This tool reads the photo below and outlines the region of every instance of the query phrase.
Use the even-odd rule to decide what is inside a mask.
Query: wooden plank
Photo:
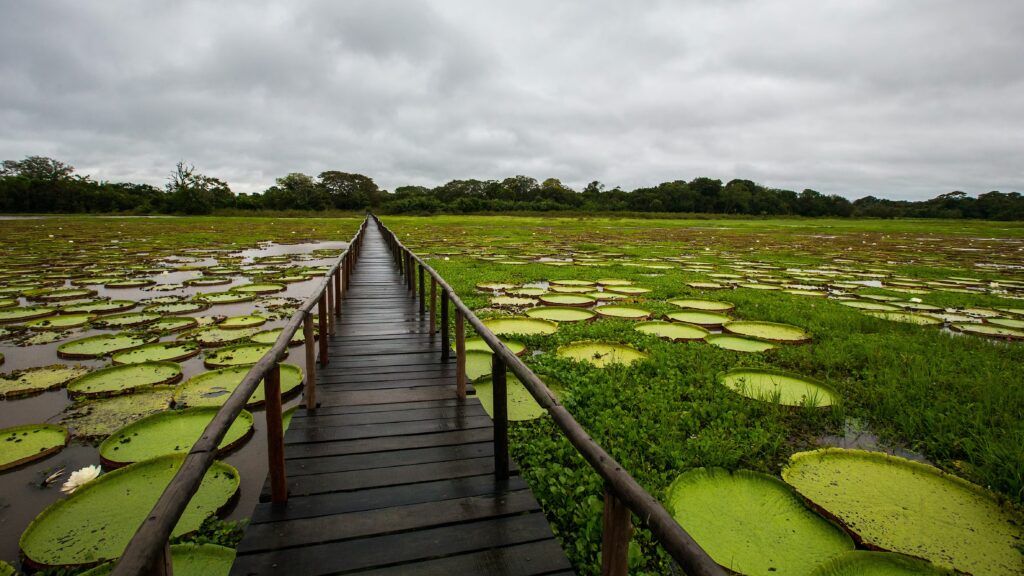
[[[467,429],[463,429],[447,432],[409,436],[396,436],[345,441],[299,444],[288,444],[286,439],[286,460],[301,458],[317,458],[334,455],[378,452],[408,448],[415,448],[461,444],[493,440],[493,432],[488,428]]]
[[[498,574],[502,576],[563,576],[574,575],[559,543],[553,539],[540,541],[451,556],[419,562],[415,564],[406,564],[360,572],[360,576],[445,576],[469,574],[485,575]]]
[[[322,403],[354,405],[363,404],[378,404],[388,402],[406,402],[420,400],[438,400],[453,397],[455,393],[454,385],[449,386],[423,387],[405,390],[401,389],[392,389],[361,391],[345,391],[323,390],[320,395]]]
[[[292,419],[291,429],[317,428],[360,425],[369,424],[379,424],[428,420],[488,416],[479,402],[467,403],[461,405],[423,408],[359,414],[347,414],[321,415],[316,418]]]
[[[289,477],[334,472],[391,467],[403,465],[445,461],[493,456],[493,444],[486,442],[468,444],[362,453],[314,458],[295,459],[286,461],[286,470]]]
[[[313,428],[289,429],[286,435],[286,443],[325,442],[400,435],[425,434],[474,428],[487,428],[491,426],[491,419],[487,415],[419,421]]]

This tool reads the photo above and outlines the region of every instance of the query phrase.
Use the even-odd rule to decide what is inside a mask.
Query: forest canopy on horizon
[[[808,189],[799,192],[766,187],[749,180],[735,179],[728,182],[705,177],[667,182],[628,191],[618,188],[608,189],[597,180],[576,191],[552,177],[542,181],[520,175],[498,180],[454,180],[435,187],[402,186],[391,192],[380,189],[369,176],[332,170],[314,176],[294,172],[276,179],[275,184],[259,194],[235,194],[224,180],[198,173],[193,166],[179,161],[161,189],[148,184],[100,182],[76,173],[72,166],[51,158],[30,156],[22,160],[4,160],[0,169],[0,213],[67,213],[204,214],[230,210],[251,211],[281,211],[372,210],[385,214],[419,214],[496,212],[637,212],[771,216],[917,218],[969,218],[999,220],[1024,220],[1024,196],[1017,192],[990,191],[973,197],[961,191],[945,192],[931,199],[919,201],[893,200],[867,196],[854,201]]]

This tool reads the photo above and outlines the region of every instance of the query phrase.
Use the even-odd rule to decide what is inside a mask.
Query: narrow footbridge
[[[507,371],[513,372],[605,482],[602,554],[603,574],[625,574],[634,518],[647,527],[690,576],[725,574],[656,501],[582,429],[539,379],[480,322],[436,272],[403,245],[375,216],[370,215],[318,288],[289,321],[273,348],[251,369],[200,438],[115,567],[114,576],[172,573],[167,539],[215,457],[218,444],[261,380],[265,379],[269,469],[268,480],[237,553],[232,575],[286,574],[470,574],[539,575],[572,574],[572,568],[536,500],[509,457],[505,385]],[[279,365],[293,336],[301,329],[305,339],[306,379],[303,404],[295,413],[286,433],[282,431]],[[493,352],[494,419],[485,412],[465,378],[465,325],[469,323]],[[320,338],[314,338],[314,323],[318,323]]]

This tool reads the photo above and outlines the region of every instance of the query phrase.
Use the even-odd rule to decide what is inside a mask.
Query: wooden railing
[[[463,302],[439,274],[398,240],[395,234],[384,226],[376,216],[371,215],[379,227],[406,282],[409,291],[418,292],[420,312],[425,314],[428,307],[431,334],[437,329],[436,305],[438,286],[441,290],[440,306],[441,358],[444,362],[450,361],[449,316],[449,303],[455,307],[456,369],[456,392],[459,398],[466,397],[465,342],[465,321],[469,323],[492,350],[492,375],[495,475],[502,479],[509,477],[507,400],[506,393],[506,371],[511,370],[533,397],[548,413],[562,432],[605,482],[602,542],[602,574],[619,576],[627,573],[628,545],[632,535],[632,514],[636,515],[689,576],[725,576],[725,572],[672,517],[656,498],[650,494],[586,432],[539,378],[486,327]],[[430,275],[429,306],[425,283],[425,275]]]
[[[335,334],[335,316],[340,313],[342,295],[347,291],[351,273],[359,254],[368,218],[363,222],[347,248],[329,270],[320,283],[284,326],[272,348],[249,370],[185,457],[181,466],[145,520],[136,532],[113,569],[113,576],[157,575],[162,576],[172,574],[169,540],[171,533],[216,457],[218,448],[227,431],[248,402],[260,382],[264,381],[269,470],[272,502],[285,502],[288,498],[284,461],[282,402],[280,384],[280,362],[286,355],[291,341],[300,326],[303,330],[306,366],[304,400],[308,408],[316,408],[316,347],[319,340],[319,361],[322,366],[328,363],[328,339]],[[319,339],[314,337],[313,318],[315,306],[318,317]]]

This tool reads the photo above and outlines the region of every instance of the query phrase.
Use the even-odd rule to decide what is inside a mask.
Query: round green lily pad
[[[606,286],[604,290],[622,294],[633,295],[633,296],[647,293],[651,291],[650,289],[640,287],[624,285],[618,285],[616,286]]]
[[[883,311],[891,312],[900,310],[899,306],[896,306],[880,302],[860,300],[838,300],[837,302],[842,305],[860,310]]]
[[[625,300],[631,298],[627,295],[604,291],[605,292],[598,291],[585,293],[586,295],[598,301],[608,301]]]
[[[71,341],[60,345],[57,350],[58,356],[71,359],[90,358],[97,358],[121,351],[131,349],[157,340],[154,336],[127,334],[102,334]]]
[[[537,299],[529,297],[505,296],[497,296],[489,298],[491,306],[513,308],[534,306],[538,303]]]
[[[57,312],[56,308],[41,306],[27,306],[21,307],[0,309],[0,324],[7,323],[17,323],[53,315]]]
[[[592,364],[597,367],[604,367],[615,363],[628,365],[640,360],[647,358],[647,354],[625,344],[621,344],[587,341],[589,342],[579,342],[560,347],[557,351],[558,356]]]
[[[204,365],[210,368],[217,368],[231,366],[249,365],[258,362],[272,347],[272,345],[251,343],[221,348],[215,350],[207,353],[204,361]]]
[[[244,293],[257,294],[263,294],[280,292],[285,290],[286,286],[282,284],[270,283],[255,283],[231,288],[231,291]]]
[[[710,333],[705,328],[695,325],[690,324],[660,321],[650,321],[636,324],[633,328],[640,332],[653,335],[675,341],[683,341],[702,340]]]
[[[861,550],[855,550],[832,559],[816,568],[810,576],[954,576],[953,572],[938,567],[926,561],[895,553]]]
[[[145,362],[160,361],[178,362],[193,357],[199,353],[200,347],[197,343],[188,341],[181,342],[158,342],[141,346],[133,349],[117,353],[112,356],[112,363],[117,364],[136,364]]]
[[[217,327],[224,329],[237,329],[252,328],[260,326],[266,322],[267,318],[256,315],[248,315],[244,316],[237,316],[228,318],[218,324]]]
[[[516,334],[525,335],[549,335],[554,333],[557,329],[557,324],[550,321],[526,317],[510,317],[506,318],[496,318],[486,319],[481,322],[496,335],[512,335]]]
[[[937,565],[972,574],[1020,574],[1024,566],[1020,546],[1024,536],[1024,518],[998,503],[992,495],[980,487],[943,472],[931,466],[878,452],[832,448],[794,454],[782,472],[783,479],[817,507],[841,522],[866,545],[877,549],[888,550],[926,559]]]
[[[231,283],[230,278],[213,276],[213,277],[206,276],[208,277],[201,277],[189,279],[184,281],[184,285],[195,286],[209,286],[229,284]]]
[[[29,395],[61,387],[68,382],[89,372],[89,368],[78,366],[52,365],[44,367],[33,368],[0,377],[0,398],[12,398]]]
[[[219,411],[219,407],[198,407],[181,410],[171,410],[147,416],[116,431],[100,444],[99,453],[105,468],[118,467],[167,454],[187,453],[201,436],[206,427]],[[253,431],[253,415],[244,409],[228,430],[218,449],[219,455],[229,452],[249,438]]]
[[[74,437],[84,439],[92,439],[104,437],[129,423],[154,413],[166,410],[170,405],[175,386],[157,386],[145,388],[137,388],[133,393],[103,398],[82,400],[77,402],[65,411],[61,422],[70,428]]]
[[[987,318],[986,322],[993,325],[1016,330],[1024,330],[1024,319],[1010,318]]]
[[[602,305],[594,308],[593,310],[603,317],[608,318],[613,318],[635,320],[640,320],[649,318],[651,313],[644,309],[635,307],[619,305]]]
[[[130,279],[116,280],[105,284],[105,288],[112,289],[116,289],[139,288],[156,284],[155,280],[147,278],[134,278]]]
[[[940,325],[944,322],[937,318],[930,316],[908,312],[869,311],[864,313],[877,318],[892,321],[920,325]]]
[[[186,339],[193,340],[206,348],[217,347],[232,343],[236,343],[247,339],[259,331],[255,328],[247,329],[224,329],[215,325],[206,327],[194,332],[180,335],[179,339]]]
[[[724,324],[724,330],[730,333],[776,342],[796,343],[805,342],[811,339],[811,335],[803,329],[792,325],[768,322],[752,321],[732,321]]]
[[[466,350],[466,375],[469,380],[474,380],[482,376],[492,372],[492,352],[479,350]]]
[[[138,527],[144,520],[183,462],[185,455],[171,455],[148,460],[107,473],[79,488],[74,494],[51,505],[32,522],[21,536],[20,547],[28,564],[37,568],[86,565],[119,557]],[[214,462],[171,534],[175,537],[194,532],[206,518],[223,509],[239,490],[239,475],[236,469],[224,462]]]
[[[695,310],[685,310],[683,311],[670,313],[665,316],[672,321],[681,322],[706,327],[719,327],[733,319],[729,316],[719,312]]]
[[[177,404],[188,406],[221,406],[247,374],[251,366],[233,366],[197,375],[177,387],[174,399]],[[281,395],[293,392],[302,384],[303,376],[301,369],[291,364],[280,364]],[[250,408],[262,405],[265,400],[264,384],[262,380],[247,403]]]
[[[762,352],[776,348],[778,346],[770,342],[745,337],[726,334],[711,334],[705,337],[705,341],[715,346],[728,350],[739,352]]]
[[[565,322],[575,322],[589,320],[597,316],[596,312],[582,308],[555,306],[540,306],[523,312],[529,317],[552,321]]]
[[[278,328],[276,329],[264,330],[253,335],[250,339],[252,342],[262,344],[274,344],[282,332],[284,328]],[[303,330],[297,330],[288,344],[293,346],[305,343],[304,342]]]
[[[564,294],[550,293],[539,296],[538,298],[542,303],[552,306],[586,307],[595,303],[595,299],[585,295],[579,294]]]
[[[201,294],[197,295],[196,298],[213,304],[227,304],[245,302],[254,300],[256,297],[256,293],[236,292],[229,292],[221,292]]]
[[[537,287],[521,287],[519,288],[513,288],[506,290],[506,293],[513,296],[522,297],[534,297],[539,296],[547,292],[545,289]]]
[[[4,561],[0,560],[0,576],[18,576],[19,572],[11,565]]]
[[[162,318],[156,322],[147,326],[148,331],[163,333],[170,333],[193,328],[198,325],[198,321],[194,318],[186,316],[168,316]]]
[[[954,323],[950,326],[956,330],[964,333],[994,338],[1009,339],[1013,340],[1018,339],[1024,339],[1024,330],[1020,330],[991,324],[959,323]]]
[[[60,426],[48,424],[33,424],[8,428],[0,430],[0,471],[9,469],[47,456],[60,451],[68,442],[68,431]]]
[[[67,313],[76,313],[80,312],[102,314],[121,312],[132,309],[137,306],[136,302],[129,300],[99,300],[97,301],[69,305],[62,308],[62,312]]]
[[[701,290],[714,290],[723,289],[726,287],[722,284],[713,282],[690,282],[686,285],[690,287]],[[762,285],[753,284],[747,287],[757,287]],[[777,287],[771,286],[770,289],[777,289]]]
[[[514,284],[501,283],[495,282],[486,282],[484,283],[480,283],[476,285],[477,290],[488,292],[498,292],[510,289],[515,288]]]
[[[87,298],[96,295],[96,291],[84,288],[67,288],[63,289],[49,289],[38,292],[31,292],[26,295],[33,300],[50,302],[54,301],[78,299]]]
[[[86,313],[77,313],[75,314],[68,314],[46,317],[30,321],[25,324],[30,330],[43,331],[51,330],[58,331],[81,327],[90,322],[97,315]]]
[[[597,285],[606,286],[628,286],[634,283],[629,280],[625,279],[613,278],[603,278],[595,281]]]
[[[170,545],[173,575],[178,576],[228,576],[235,559],[236,553],[234,549],[213,544],[199,544],[191,543]],[[80,574],[80,576],[108,576],[113,572],[114,562],[109,562]]]
[[[210,302],[202,300],[187,301],[151,304],[145,307],[143,311],[159,314],[180,315],[189,314],[205,310],[210,307]]]
[[[106,329],[117,329],[140,326],[153,323],[161,319],[161,314],[150,312],[131,312],[126,313],[101,316],[92,323],[94,327]]]
[[[14,307],[18,305],[18,299],[0,298],[0,309],[9,308]]]
[[[513,374],[509,373],[506,377],[507,416],[509,421],[524,421],[536,419],[543,415],[545,411],[536,401],[525,387]],[[494,414],[493,403],[493,382],[488,369],[488,374],[473,381],[473,386],[476,392],[476,396],[487,413],[493,418]]]
[[[549,288],[550,295],[565,294],[571,294],[582,295],[594,290],[594,286],[570,286],[550,285]]]
[[[130,393],[137,388],[173,383],[181,378],[181,369],[178,364],[171,362],[143,362],[143,363],[119,365],[101,369],[82,376],[68,384],[68,393],[72,398],[79,397],[102,397]]]
[[[589,287],[594,286],[596,282],[587,280],[569,279],[562,280],[551,280],[549,284],[561,285],[566,286]]]
[[[684,309],[709,311],[714,312],[725,312],[734,308],[734,304],[728,302],[696,299],[677,299],[675,300],[670,300],[669,303]]]
[[[822,382],[803,376],[780,371],[754,368],[740,368],[728,371],[720,376],[720,382],[734,391],[749,398],[789,406],[827,407],[833,405],[838,398],[838,394],[833,388]]]
[[[807,574],[820,564],[854,549],[854,543],[846,533],[808,508],[790,488],[774,477],[751,471],[696,468],[683,473],[672,483],[667,492],[667,508],[676,520],[717,563],[735,573],[753,576]]]
[[[476,350],[488,352],[492,352],[489,346],[481,337],[473,337],[465,339],[465,346],[467,351]],[[517,356],[521,355],[526,349],[525,345],[519,342],[501,339],[502,343],[512,352]]]

